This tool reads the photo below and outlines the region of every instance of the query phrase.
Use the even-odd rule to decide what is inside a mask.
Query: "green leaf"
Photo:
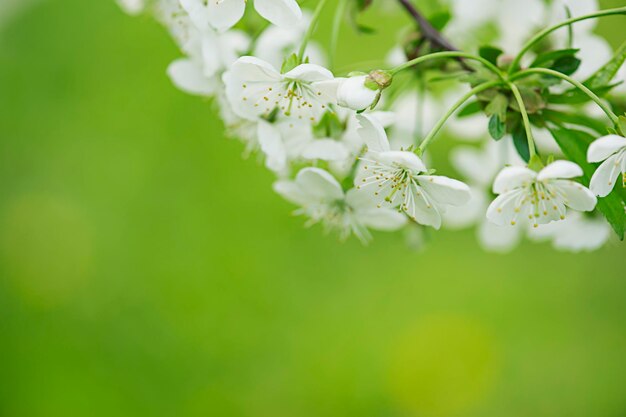
[[[481,103],[477,101],[473,101],[466,105],[458,112],[457,116],[458,118],[462,118],[477,114],[483,110]]]
[[[524,161],[529,162],[530,158],[530,152],[526,132],[523,123],[518,123],[512,133],[513,142],[516,149],[518,153]]]
[[[550,95],[548,98],[548,102],[556,104],[580,104],[585,103],[591,101],[588,95],[584,93],[577,89],[572,89],[574,90],[569,90],[562,94],[556,95]],[[621,84],[621,82],[594,88],[594,93],[600,97],[604,96],[611,90],[617,86]]]
[[[561,50],[551,51],[540,54],[531,64],[530,67],[545,67],[550,68],[553,63],[560,59],[564,57],[573,56],[580,51],[577,49],[563,49]]]
[[[498,116],[494,114],[489,120],[488,130],[490,134],[493,139],[498,140],[502,139],[506,133],[506,125]]]
[[[479,50],[479,55],[490,62],[495,65],[497,65],[498,57],[503,54],[502,50],[496,47],[490,46],[482,46]]]
[[[549,68],[562,73],[566,75],[571,75],[575,73],[580,66],[581,62],[579,59],[574,56],[564,56],[555,61],[553,65]]]
[[[497,94],[490,102],[485,109],[487,116],[491,116],[496,115],[502,123],[506,121],[506,114],[508,107],[509,103],[508,99],[505,95],[501,94]]]
[[[452,17],[451,13],[447,9],[434,14],[429,19],[429,21],[433,27],[439,31],[442,31],[450,21]]]
[[[582,131],[559,128],[555,129],[550,129],[552,135],[567,158],[580,165],[584,172],[583,183],[588,185],[592,176],[596,169],[596,165],[588,163],[586,157],[588,146],[597,138],[587,133]],[[624,211],[623,198],[619,192],[613,192],[606,197],[598,199],[597,209],[604,215],[620,239],[623,240],[626,226],[626,212]]]
[[[299,60],[296,54],[294,53],[285,58],[281,67],[281,73],[285,73],[293,69],[299,65]]]

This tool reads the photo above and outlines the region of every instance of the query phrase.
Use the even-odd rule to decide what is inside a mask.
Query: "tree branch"
[[[402,7],[413,17],[420,29],[424,38],[428,40],[433,45],[448,51],[457,51],[458,49],[451,44],[438,30],[433,27],[430,23],[417,9],[409,0],[398,0]]]

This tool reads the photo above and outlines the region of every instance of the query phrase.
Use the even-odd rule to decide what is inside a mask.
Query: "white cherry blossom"
[[[261,116],[268,117],[276,108],[281,116],[314,123],[318,122],[321,116],[328,108],[329,104],[335,104],[338,80],[334,78],[333,74],[327,69],[315,64],[301,64],[283,75],[270,64],[260,59],[249,56],[245,56],[238,59],[224,75],[223,79],[226,86],[226,93],[234,111],[242,117],[255,119]]]
[[[347,78],[341,81],[338,87],[337,94],[337,100],[339,105],[353,110],[363,110],[371,106],[375,101],[379,94],[379,90],[369,88],[366,84],[368,77],[367,75],[361,75]]]
[[[461,182],[447,177],[430,175],[422,160],[413,152],[391,150],[388,139],[383,127],[374,119],[365,115],[359,115],[360,133],[368,148],[368,154],[362,159],[363,163],[355,179],[355,184],[358,188],[368,192],[378,198],[381,206],[396,207],[407,214],[412,220],[424,225],[440,228],[442,221],[442,213],[448,205],[459,206],[468,202],[470,198],[470,191],[468,186]]]
[[[609,239],[611,234],[611,229],[609,225],[601,215],[592,215],[575,212],[569,215],[565,220],[544,225],[530,231],[529,236],[532,240],[543,241],[550,241],[554,248],[561,251],[574,252],[593,251],[598,249],[605,245]]]
[[[592,177],[590,184],[590,188],[593,193],[598,196],[603,197],[607,196],[613,189],[618,181],[620,174],[624,176],[626,172],[626,138],[616,135],[609,135],[598,139],[591,144],[588,149],[587,158],[589,162],[594,163],[602,162]]]
[[[193,20],[199,23],[207,22],[216,29],[221,30],[225,30],[230,28],[236,24],[243,16],[245,11],[246,0],[180,0],[181,5],[189,14]],[[254,7],[260,15],[272,23],[281,26],[291,26],[298,23],[302,16],[302,12],[298,4],[295,0],[254,0]]]
[[[376,207],[376,203],[370,196],[354,189],[344,192],[338,181],[327,171],[317,168],[303,168],[296,176],[295,181],[287,180],[279,181],[274,184],[274,190],[287,200],[301,207],[295,213],[309,217],[308,225],[320,223],[329,231],[334,230],[338,231],[341,238],[345,239],[352,233],[363,242],[367,243],[372,238],[368,228],[385,231],[393,231],[402,228],[407,222],[406,217],[392,209]]]
[[[538,173],[526,167],[506,167],[499,173],[494,182],[493,192],[499,195],[491,204],[487,211],[487,218],[492,222],[498,225],[515,225],[523,219],[527,219],[536,227],[540,224],[546,224],[551,222],[565,219],[568,208],[579,211],[591,211],[596,207],[597,199],[589,189],[570,179],[582,176],[583,170],[573,162],[560,160],[548,165]]]

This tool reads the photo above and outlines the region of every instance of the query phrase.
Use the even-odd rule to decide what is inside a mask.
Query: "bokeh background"
[[[317,228],[303,229],[303,220],[289,215],[293,208],[271,192],[272,177],[255,157],[242,160],[243,145],[224,139],[222,126],[208,103],[175,90],[163,71],[178,54],[166,31],[147,17],[132,18],[123,14],[111,0],[40,0],[31,7],[8,0],[0,0],[0,38],[0,415],[9,417],[138,416],[293,417],[485,417],[626,416],[626,297],[625,246],[616,242],[595,253],[574,255],[555,252],[548,244],[526,244],[510,255],[487,255],[477,245],[472,232],[433,234],[427,247],[416,253],[401,236],[380,234],[368,248],[353,240],[341,244]],[[345,30],[340,47],[340,60],[345,64],[386,52],[403,17],[372,15],[364,19],[380,29],[376,37],[360,37]],[[605,19],[598,30],[617,45],[624,36],[624,18]],[[623,0],[603,1],[603,7],[623,5]]]

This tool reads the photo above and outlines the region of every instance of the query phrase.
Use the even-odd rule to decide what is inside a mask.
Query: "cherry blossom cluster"
[[[624,112],[623,88],[625,47],[615,51],[593,31],[598,17],[626,14],[625,8],[599,12],[596,0],[557,1],[543,0],[452,0],[440,2],[450,17],[443,27],[436,27],[408,0],[372,2],[355,0],[317,1],[314,10],[303,10],[296,0],[117,0],[129,14],[150,13],[167,28],[183,54],[166,69],[174,85],[186,93],[212,98],[229,135],[245,143],[247,152],[261,155],[266,167],[276,175],[274,191],[297,207],[295,213],[307,217],[307,225],[319,224],[343,239],[353,235],[366,244],[372,239],[372,231],[403,231],[414,241],[427,229],[476,227],[479,242],[486,249],[503,252],[513,249],[522,238],[551,242],[556,249],[575,251],[598,249],[626,227],[623,190],[626,180],[626,118],[615,115]],[[386,56],[387,68],[363,68],[358,72],[336,74],[332,66],[339,30],[346,17],[369,7],[385,8],[392,5],[416,19],[411,29],[403,31],[404,40]],[[433,168],[430,144],[443,129],[454,141],[445,176]],[[328,49],[313,40],[321,12],[336,6],[332,45]],[[490,29],[488,45],[484,47],[486,27]],[[454,81],[429,82],[436,76]]]

